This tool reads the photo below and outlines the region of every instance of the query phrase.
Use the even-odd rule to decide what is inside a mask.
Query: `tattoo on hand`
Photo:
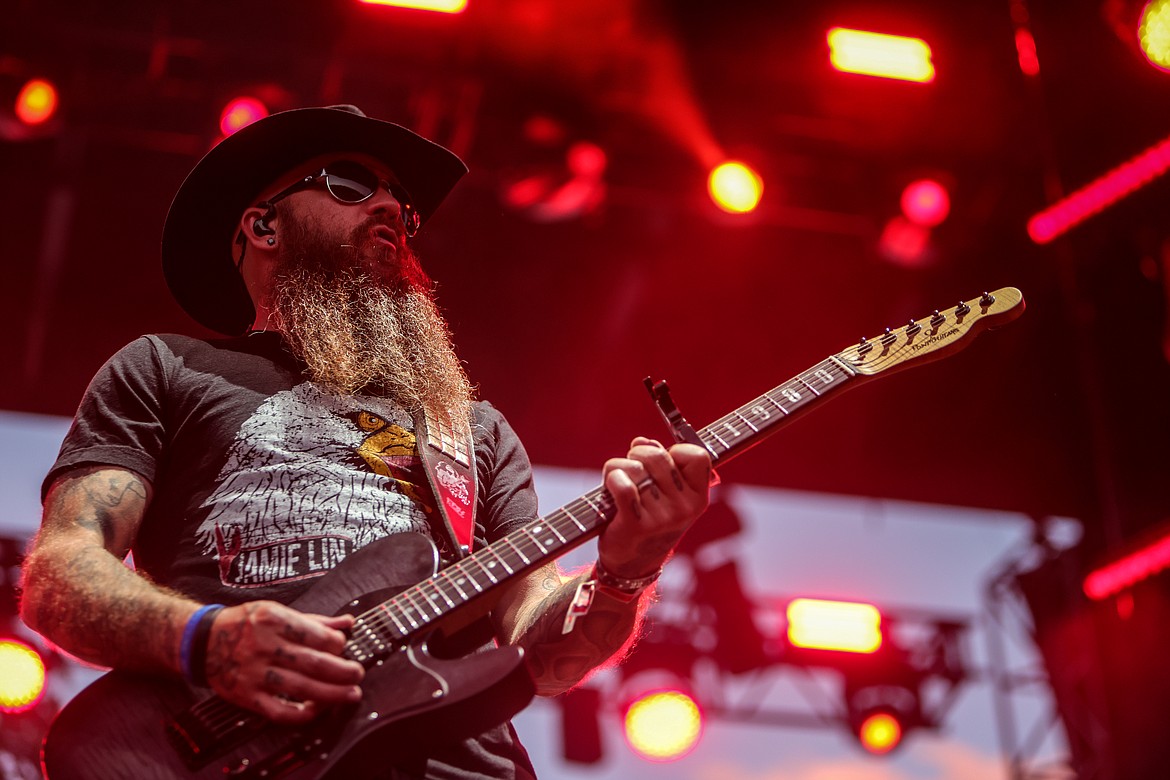
[[[297,655],[286,650],[285,650],[283,646],[278,646],[273,653],[274,660],[284,662],[283,665],[291,667],[296,663]]]
[[[276,670],[270,669],[265,673],[265,682],[269,689],[274,692],[279,692],[283,684],[283,677]]]
[[[671,468],[671,476],[676,488],[679,492],[684,492],[684,484],[678,470]]]
[[[284,628],[280,631],[280,636],[284,638],[299,644],[303,644],[307,633],[303,630],[297,629],[292,626],[286,624]]]

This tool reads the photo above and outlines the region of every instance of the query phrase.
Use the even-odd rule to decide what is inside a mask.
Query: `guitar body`
[[[52,780],[123,778],[215,778],[234,777],[341,778],[361,776],[364,765],[385,770],[396,758],[424,755],[429,746],[473,736],[510,718],[530,701],[534,690],[518,647],[492,648],[457,658],[435,658],[425,640],[395,648],[367,670],[360,703],[325,714],[309,725],[293,728],[264,724],[243,740],[228,738],[218,744],[209,737],[216,721],[248,715],[203,690],[173,679],[114,671],[97,680],[69,703],[52,724],[43,752],[45,770]],[[324,614],[354,613],[433,574],[437,554],[429,540],[416,534],[400,534],[377,541],[353,554],[292,604],[299,610]],[[189,741],[206,747],[195,761],[174,745],[176,719]],[[193,708],[210,716],[189,721],[182,715]]]

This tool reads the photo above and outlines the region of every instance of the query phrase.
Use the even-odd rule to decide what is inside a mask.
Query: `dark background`
[[[1166,180],[1153,183],[1049,245],[1037,246],[1025,235],[1028,216],[1167,136],[1170,78],[1144,61],[1132,36],[1140,3],[1045,0],[1010,2],[636,2],[632,0],[473,0],[467,13],[450,17],[341,2],[16,2],[7,5],[0,46],[4,98],[31,74],[52,77],[63,92],[61,116],[49,129],[22,139],[9,126],[1,143],[0,332],[5,332],[0,408],[69,416],[92,373],[111,352],[142,332],[201,332],[169,298],[158,268],[158,242],[167,207],[181,179],[216,138],[221,105],[240,92],[259,94],[275,109],[346,101],[425,133],[460,152],[473,170],[417,241],[473,377],[518,428],[536,463],[596,468],[640,432],[663,433],[640,379],[667,378],[690,421],[701,425],[854,342],[998,287],[1019,286],[1028,301],[1027,315],[1008,328],[982,336],[963,354],[848,394],[723,471],[729,481],[1071,516],[1084,520],[1091,551],[1121,542],[1167,516],[1165,472],[1170,370],[1161,349],[1166,315]],[[608,152],[606,201],[581,219],[541,224],[505,205],[500,192],[522,174],[556,169],[572,140],[590,140]],[[931,43],[938,77],[924,86],[838,73],[829,68],[824,34],[833,24],[919,36]],[[890,264],[876,248],[904,184],[925,174],[951,186],[952,214],[933,234],[930,263],[913,269]],[[714,210],[704,194],[706,164],[719,150],[752,161],[766,180],[765,200],[756,214],[735,220]],[[1012,34],[1018,25],[1034,33],[1041,66],[1039,78],[1022,75]],[[567,132],[561,143],[542,147],[523,133],[532,117],[550,117]]]

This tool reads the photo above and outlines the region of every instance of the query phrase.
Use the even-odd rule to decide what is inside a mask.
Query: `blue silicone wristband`
[[[185,627],[180,646],[180,665],[183,677],[194,684],[197,676],[191,666],[191,652],[194,638],[198,627],[203,616],[210,611],[222,609],[224,605],[216,604],[211,604],[200,607],[191,617]]]

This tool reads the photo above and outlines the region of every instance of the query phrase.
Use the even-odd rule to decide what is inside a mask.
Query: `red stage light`
[[[788,629],[787,633],[789,642],[797,647],[860,653],[874,653],[882,646],[881,615],[878,609],[871,604],[799,598],[789,603],[787,610]]]
[[[662,762],[677,760],[691,751],[699,741],[703,724],[702,714],[696,702],[687,694],[679,690],[669,689],[659,689],[642,694],[627,707],[624,719],[624,729],[627,742],[633,750],[646,759]]]
[[[904,215],[913,223],[927,227],[934,227],[942,223],[949,214],[950,204],[949,195],[945,187],[938,182],[930,179],[920,179],[909,184],[903,191],[901,198],[901,207]]]
[[[21,89],[17,96],[15,103],[15,113],[19,120],[27,125],[33,125],[42,124],[52,117],[58,107],[58,99],[57,90],[51,82],[41,79],[34,79],[27,82]]]
[[[1035,243],[1047,243],[1086,219],[1099,212],[1160,176],[1170,167],[1170,138],[1167,138],[1068,196],[1033,216],[1027,223],[1027,232]]]
[[[901,741],[903,733],[902,724],[895,714],[882,710],[878,710],[865,717],[858,729],[858,738],[864,749],[875,755],[884,755],[895,749]]]
[[[762,196],[763,186],[761,177],[752,169],[743,163],[735,161],[727,161],[715,167],[710,173],[708,179],[708,193],[716,205],[721,209],[730,213],[744,213],[752,211],[757,207]]]
[[[220,130],[225,137],[258,120],[267,116],[269,112],[266,106],[259,100],[250,96],[239,96],[228,102],[221,113],[220,122]]]
[[[12,639],[0,640],[0,713],[18,713],[30,709],[40,702],[44,692],[45,680],[45,667],[40,655],[32,648],[22,642]]]
[[[1034,38],[1030,30],[1024,27],[1018,27],[1015,32],[1015,40],[1019,65],[1022,72],[1028,76],[1038,76],[1040,67]]]
[[[1136,584],[1136,583],[1170,567],[1170,531],[1166,531],[1163,535],[1133,552],[1109,564],[1096,569],[1085,578],[1083,588],[1087,596],[1095,600],[1102,600]]]
[[[360,0],[360,2],[367,4],[388,6],[453,14],[463,12],[467,5],[467,0]]]
[[[1163,70],[1170,70],[1170,0],[1150,0],[1141,13],[1138,35],[1141,48],[1150,63]]]
[[[922,83],[933,81],[935,73],[929,45],[921,39],[835,27],[829,30],[827,38],[830,49],[830,61],[833,67],[839,71]]]

